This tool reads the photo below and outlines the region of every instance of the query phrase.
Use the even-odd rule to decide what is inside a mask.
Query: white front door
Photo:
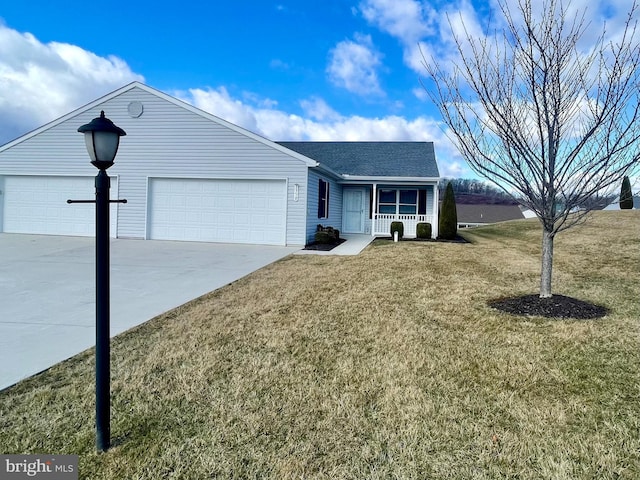
[[[344,233],[364,233],[364,204],[365,193],[364,189],[345,189],[343,191],[343,229]]]

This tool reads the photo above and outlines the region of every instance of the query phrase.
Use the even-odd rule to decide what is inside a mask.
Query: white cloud
[[[300,101],[300,105],[307,116],[319,121],[328,120],[335,120],[340,118],[340,114],[331,108],[322,98],[317,97],[313,97],[309,99]]]
[[[415,97],[422,101],[425,101],[429,99],[429,96],[427,91],[422,87],[417,87],[412,90],[412,92]]]
[[[419,44],[428,61],[433,58],[446,68],[459,58],[452,32],[461,38],[468,33],[471,37],[482,38],[490,32],[489,11],[491,16],[492,28],[500,28],[505,25],[499,4],[502,3],[511,11],[515,19],[519,17],[519,0],[492,0],[478,8],[474,5],[481,5],[468,0],[445,0],[437,2],[431,2],[415,0],[361,0],[358,11],[368,23],[395,38],[404,49],[404,62],[410,69],[425,75]],[[606,21],[608,40],[615,42],[620,40],[630,6],[629,0],[604,0],[597,2],[590,0],[574,0],[566,3],[567,22],[573,21],[574,15],[585,13],[584,23],[586,27],[580,45],[586,49],[593,45],[602,31],[603,22]],[[544,15],[544,2],[531,2],[535,15]],[[636,18],[640,17],[640,12],[636,12]]]
[[[198,108],[213,114],[231,123],[235,124],[252,131],[259,133],[259,130],[253,109],[239,100],[232,98],[225,87],[219,87],[216,89],[190,89],[187,93],[183,92],[176,92],[175,95],[182,100],[192,104]]]
[[[404,58],[405,64],[418,73],[423,74],[426,72],[424,65],[424,62],[430,62],[433,57],[434,59],[436,54],[432,45],[424,42],[418,42],[417,44],[407,47],[404,52]]]
[[[377,70],[381,64],[381,54],[374,47],[369,35],[356,34],[354,41],[346,40],[339,43],[331,50],[329,64],[327,68],[327,72],[332,83],[353,93],[364,96],[369,95],[379,96],[384,95],[379,83]]]
[[[422,3],[414,0],[366,0],[361,2],[359,7],[363,17],[370,23],[377,26],[380,30],[384,31],[397,38],[407,45],[414,43],[428,35],[433,33],[433,23],[436,17],[434,9],[427,2]]]
[[[20,33],[0,23],[0,120],[0,145],[22,134],[69,112],[134,80],[145,81],[142,76],[134,73],[124,61],[114,56],[102,57],[73,45],[55,42],[45,44],[29,33]]]
[[[405,64],[418,73],[425,73],[418,45],[423,39],[436,37],[439,27],[439,23],[445,17],[434,9],[428,2],[420,2],[416,0],[363,0],[359,6],[359,10],[366,21],[373,26],[397,39],[402,46],[404,51],[403,55]]]
[[[269,64],[271,68],[276,70],[287,71],[291,69],[291,65],[287,63],[282,60],[275,58],[277,59],[272,59]]]

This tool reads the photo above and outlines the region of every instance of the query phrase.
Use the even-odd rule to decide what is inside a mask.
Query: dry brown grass
[[[117,479],[292,478],[519,478],[523,479],[640,478],[640,341],[638,333],[640,270],[640,215],[635,212],[599,212],[589,223],[557,237],[554,291],[604,305],[612,310],[603,320],[579,321],[511,317],[486,307],[487,299],[537,292],[539,269],[539,230],[535,222],[519,222],[465,232],[472,244],[377,242],[357,257],[291,256],[116,338],[112,344],[112,436],[115,445],[106,455],[93,452],[93,352],[87,352],[0,393],[0,453],[79,453],[81,478]]]

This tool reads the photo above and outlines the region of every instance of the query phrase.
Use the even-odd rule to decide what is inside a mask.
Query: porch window
[[[319,178],[319,185],[318,208],[318,218],[328,218],[329,214],[329,183]]]
[[[378,207],[378,213],[387,214],[396,214],[396,204],[397,190],[379,190]]]
[[[385,214],[399,214],[414,215],[418,212],[419,196],[418,190],[402,190],[380,189],[378,196],[378,213]]]
[[[404,214],[415,215],[417,211],[417,190],[399,190],[399,214]]]

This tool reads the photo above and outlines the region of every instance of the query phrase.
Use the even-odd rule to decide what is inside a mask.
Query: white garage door
[[[9,233],[40,234],[81,236],[95,236],[95,204],[67,204],[67,199],[95,199],[94,177],[25,176],[5,176],[3,194],[0,198],[2,202],[2,232]],[[117,207],[114,203],[111,207],[111,237],[116,236],[116,217]],[[117,190],[116,178],[111,178],[111,197],[115,198]]]
[[[150,179],[149,198],[148,238],[154,239],[284,245],[286,228],[286,184],[284,180],[222,180],[200,179]]]

